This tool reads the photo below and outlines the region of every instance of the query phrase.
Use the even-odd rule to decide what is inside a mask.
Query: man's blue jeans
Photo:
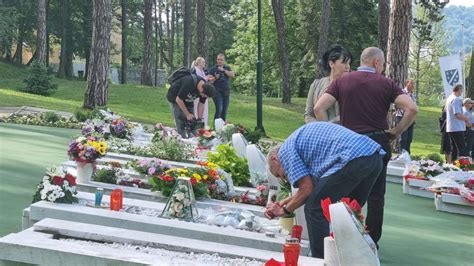
[[[383,166],[382,156],[377,153],[370,156],[361,157],[353,160],[340,170],[333,174],[318,180],[314,181],[314,190],[305,202],[305,213],[309,236],[311,252],[313,257],[324,258],[324,238],[329,235],[329,224],[324,215],[321,206],[321,200],[329,197],[333,203],[344,197],[348,197],[352,199],[356,199],[362,207],[366,203],[371,189],[377,178],[382,170]]]
[[[230,97],[230,93],[229,92],[225,93],[216,89],[213,99],[215,106],[215,111],[214,120],[218,118],[220,118],[226,121],[226,117],[229,104]]]

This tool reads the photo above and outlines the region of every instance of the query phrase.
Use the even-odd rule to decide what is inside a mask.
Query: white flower
[[[65,196],[65,193],[61,191],[60,193],[59,191],[59,198],[61,198]]]
[[[48,196],[48,201],[54,202],[56,199],[57,198],[53,196],[55,195],[51,194]]]
[[[185,197],[184,193],[180,192],[178,193],[176,193],[175,196],[176,200],[181,201],[185,198]]]
[[[183,203],[185,207],[186,206],[190,206],[191,205],[191,201],[188,199],[184,199]]]
[[[182,212],[183,206],[183,204],[179,203],[175,203],[173,206],[174,211],[178,214]]]
[[[44,200],[46,199],[47,195],[42,193],[41,194],[41,199]]]

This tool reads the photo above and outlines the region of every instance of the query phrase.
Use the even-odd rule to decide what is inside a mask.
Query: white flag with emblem
[[[453,87],[458,84],[463,84],[462,63],[461,59],[459,55],[450,55],[452,56],[440,57],[439,59],[445,94],[447,98],[452,92]]]

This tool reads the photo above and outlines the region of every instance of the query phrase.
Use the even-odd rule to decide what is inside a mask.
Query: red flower
[[[70,174],[66,174],[65,176],[65,180],[67,180],[69,184],[69,186],[76,186],[76,178]]]
[[[54,185],[62,186],[64,182],[63,178],[60,176],[54,176],[52,179]]]
[[[212,176],[215,180],[216,179],[218,178],[218,172],[214,169],[209,169],[208,171],[208,175]]]
[[[329,210],[329,206],[331,203],[331,201],[329,197],[322,200],[321,201],[321,205],[323,212],[324,215],[328,221],[328,222],[332,222],[331,221]]]
[[[204,161],[199,161],[198,160],[197,165],[202,166],[207,166],[208,163]]]
[[[356,212],[361,212],[362,209],[360,205],[357,200],[356,201],[355,199],[351,201],[349,205],[349,206],[351,209],[352,210]]]
[[[194,185],[198,182],[197,181],[193,176],[191,179],[191,184]]]
[[[459,159],[459,163],[464,166],[466,166],[470,165],[470,163],[469,159],[465,158],[461,158],[463,159]]]
[[[198,134],[200,135],[203,135],[205,131],[203,128],[201,128],[198,130]]]
[[[159,178],[166,182],[171,182],[175,179],[171,176],[167,175],[162,175],[158,176],[161,177]]]

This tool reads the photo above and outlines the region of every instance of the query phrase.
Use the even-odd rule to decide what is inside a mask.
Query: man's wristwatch
[[[286,215],[290,215],[291,213],[287,208],[287,207],[285,204],[282,208],[284,212]]]

